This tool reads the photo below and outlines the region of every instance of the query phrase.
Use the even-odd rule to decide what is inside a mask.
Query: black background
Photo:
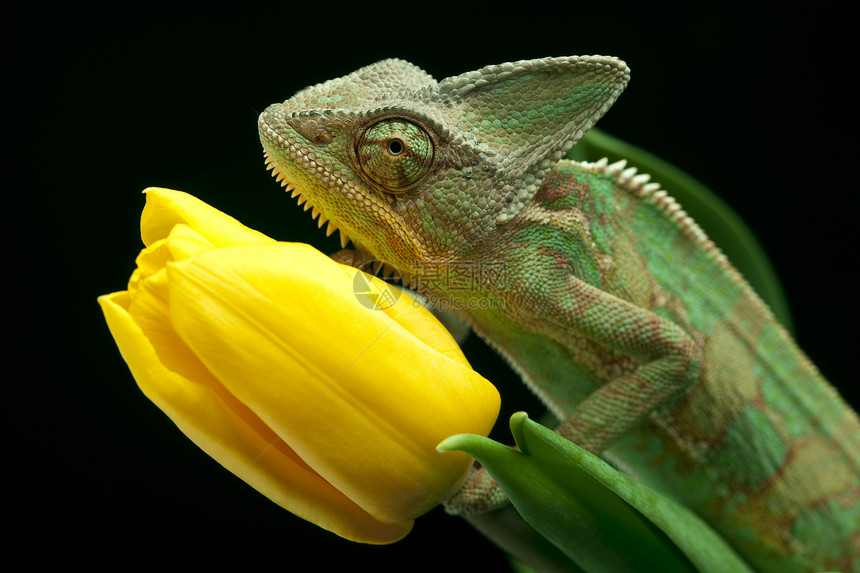
[[[8,189],[6,219],[11,256],[5,273],[17,335],[9,361],[26,365],[7,379],[7,472],[17,484],[9,489],[18,546],[33,563],[57,560],[102,569],[135,564],[339,569],[351,565],[392,571],[424,566],[459,571],[483,566],[504,571],[503,557],[464,523],[437,510],[419,520],[405,541],[382,548],[346,542],[281,510],[208,458],[138,391],[111,339],[95,300],[98,295],[124,289],[140,245],[138,224],[145,186],[161,186],[187,191],[275,238],[310,242],[325,252],[338,250],[265,171],[255,121],[260,110],[308,85],[345,74],[384,57],[398,56],[418,64],[439,79],[490,64],[534,57],[598,53],[620,56],[632,69],[631,84],[599,126],[684,168],[724,198],[749,224],[772,259],[792,305],[799,341],[819,367],[856,405],[856,307],[856,143],[842,135],[856,133],[853,53],[848,52],[847,17],[821,5],[803,9],[711,8],[644,9],[633,3],[488,3],[453,6],[368,3],[348,10],[324,3],[299,8],[285,2],[265,7],[121,7],[116,13],[36,8],[7,24],[16,39],[6,54],[10,124],[22,128],[13,171],[26,177]],[[465,348],[474,366],[501,387],[504,401],[499,438],[508,436],[503,423],[511,411],[538,408],[500,361],[473,337]]]

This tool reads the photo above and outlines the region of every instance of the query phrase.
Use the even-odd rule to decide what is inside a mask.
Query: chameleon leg
[[[480,515],[503,508],[509,504],[508,496],[484,468],[477,468],[469,477],[462,487],[450,498],[444,502],[445,511],[450,514],[463,516]]]
[[[562,321],[561,331],[575,331],[610,350],[622,353],[636,359],[640,365],[634,370],[610,380],[579,403],[568,419],[556,429],[559,433],[591,452],[600,453],[614,441],[639,423],[651,412],[697,383],[700,377],[700,352],[692,338],[678,325],[655,313],[600,290],[571,276],[566,282],[564,299],[556,303],[565,310],[560,314],[555,314],[554,321]]]
[[[561,342],[576,339],[570,333],[575,332],[607,349],[625,354],[637,360],[639,366],[633,370],[610,380],[579,403],[569,417],[555,429],[559,434],[593,453],[600,453],[641,421],[651,412],[693,385],[699,378],[699,354],[695,343],[684,330],[672,322],[646,309],[641,308],[572,277],[568,277],[562,290],[564,297],[556,297],[554,307],[561,311],[551,313],[539,308],[542,320],[531,324]],[[469,515],[493,510],[505,506],[507,500],[502,490],[483,469],[478,469],[469,479],[460,491],[444,504],[449,513]]]

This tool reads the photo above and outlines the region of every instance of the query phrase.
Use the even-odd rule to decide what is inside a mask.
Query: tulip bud
[[[406,536],[414,519],[438,504],[462,484],[472,460],[462,452],[437,453],[436,445],[450,435],[462,433],[488,434],[499,411],[499,395],[493,386],[470,368],[457,345],[431,314],[400,291],[353,268],[338,264],[306,244],[276,242],[184,193],[150,188],[140,227],[145,244],[127,290],[98,298],[111,332],[139,387],[185,434],[221,464],[282,507],[350,540],[386,544]],[[357,281],[376,291],[370,300],[385,300],[387,304],[367,304],[353,289]]]

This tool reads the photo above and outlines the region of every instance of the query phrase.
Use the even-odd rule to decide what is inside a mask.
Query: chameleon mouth
[[[327,237],[331,236],[336,230],[339,234],[341,248],[346,248],[350,240],[348,236],[323,214],[322,210],[311,204],[303,194],[299,187],[289,180],[285,174],[279,170],[274,161],[269,157],[268,153],[264,153],[266,168],[271,171],[273,176],[285,189],[291,193],[291,197],[297,198],[298,204],[306,211],[310,210],[312,218],[318,221],[318,227],[321,228],[326,225],[325,233]]]
[[[341,248],[345,249],[351,240],[345,232],[339,228],[323,214],[322,210],[310,203],[299,187],[288,178],[286,174],[279,170],[275,162],[264,152],[266,167],[285,190],[290,192],[292,198],[297,198],[298,204],[306,211],[310,210],[312,218],[318,221],[318,227],[322,228],[326,224],[326,237],[331,236],[336,230],[339,234]],[[390,264],[379,260],[371,259],[358,266],[361,270],[386,279],[393,278],[417,290],[417,285],[411,277],[401,272]],[[360,247],[354,244],[356,250],[361,251]]]

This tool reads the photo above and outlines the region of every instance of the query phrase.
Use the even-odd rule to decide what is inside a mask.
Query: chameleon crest
[[[269,166],[330,232],[339,229],[344,248],[351,239],[363,258],[381,260],[402,272],[409,285],[452,306],[502,355],[561,422],[557,432],[698,513],[759,571],[858,570],[860,560],[860,420],[822,376],[739,273],[697,226],[658,185],[620,164],[574,162],[562,158],[618,97],[629,79],[623,62],[606,56],[540,59],[492,66],[437,82],[410,63],[390,59],[305,90],[260,114],[259,131]],[[452,513],[482,512],[505,504],[503,492],[479,470],[445,506]]]

